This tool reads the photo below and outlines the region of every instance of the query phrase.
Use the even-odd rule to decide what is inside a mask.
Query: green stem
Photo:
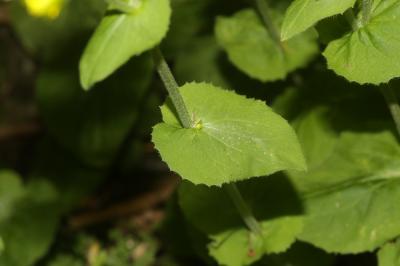
[[[369,22],[372,8],[372,4],[373,0],[362,0],[362,24],[365,25]]]
[[[244,200],[237,186],[234,183],[224,184],[224,188],[236,207],[241,217],[248,228],[254,233],[260,235],[262,234],[262,230],[260,225],[256,218],[255,218],[253,214]]]
[[[389,85],[384,85],[380,86],[380,89],[386,101],[389,108],[397,130],[400,137],[400,106],[395,92],[392,87],[388,84]]]
[[[353,9],[348,9],[344,14],[347,21],[350,25],[351,26],[353,31],[357,31],[358,29],[357,19],[356,19]]]
[[[271,35],[272,39],[278,44],[280,48],[284,51],[284,48],[280,38],[280,32],[279,30],[274,23],[271,17],[270,13],[270,9],[268,4],[266,0],[254,0],[257,12],[258,12],[265,26]]]
[[[159,75],[164,84],[164,85],[168,92],[174,106],[177,112],[179,119],[181,123],[184,128],[189,128],[193,127],[193,122],[190,116],[182,96],[179,91],[179,87],[170,69],[159,48],[155,48],[153,51],[153,54],[157,69]]]
[[[131,13],[137,10],[140,5],[140,2],[136,1],[131,2],[131,0],[129,3],[121,0],[105,0],[107,4],[108,3],[110,5],[111,9],[114,9],[120,11],[124,13]]]

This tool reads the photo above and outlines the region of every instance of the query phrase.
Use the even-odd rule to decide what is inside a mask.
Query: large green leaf
[[[288,73],[307,64],[318,51],[318,46],[316,42],[316,35],[314,31],[308,31],[286,42],[280,42],[274,39],[254,10],[246,9],[235,14],[231,17],[218,17],[215,30],[217,39],[220,45],[227,51],[230,61],[237,67],[251,77],[255,78],[262,81],[272,81],[285,78]],[[273,19],[276,25],[280,25],[281,15],[277,12],[273,12]]]
[[[212,241],[208,246],[210,254],[222,265],[235,266],[248,265],[261,258],[264,254],[282,252],[288,249],[302,229],[301,207],[295,193],[287,179],[282,175],[259,178],[239,182],[238,186],[246,202],[260,223],[263,231],[261,235],[250,232],[244,224],[226,191],[222,188],[200,185],[196,186],[188,182],[183,182],[179,189],[179,199],[184,215],[191,223],[209,236]]]
[[[379,266],[399,266],[400,264],[400,242],[398,239],[396,242],[390,243],[386,243],[379,251],[377,255],[378,256],[378,260]]]
[[[340,39],[330,43],[324,52],[326,58],[328,63],[328,67],[347,79],[362,84],[368,83],[373,84],[385,83],[394,78],[400,76],[400,62],[397,57],[400,52],[400,39],[395,36],[400,36],[400,2],[397,0],[375,0],[373,4],[370,22],[365,25],[360,25],[356,31],[349,33]]]
[[[352,7],[355,4],[356,0],[295,0],[289,7],[286,12],[282,27],[281,37],[283,41],[291,38],[296,35],[303,32],[314,25],[319,21],[325,18],[344,13],[348,9]]]
[[[292,129],[284,119],[275,113],[263,102],[246,98],[206,83],[189,83],[180,88],[184,100],[189,112],[195,123],[193,128],[182,128],[170,104],[163,105],[162,110],[164,122],[155,126],[153,132],[153,140],[163,159],[169,166],[171,170],[175,171],[184,178],[196,184],[217,185],[258,176],[268,175],[281,170],[288,169],[304,170],[306,168],[300,146]]]
[[[170,11],[169,0],[142,0],[139,8],[132,13],[120,13],[110,10],[103,19],[88,44],[81,59],[80,68],[81,83],[84,88],[88,89],[97,82],[102,80],[107,77],[132,57],[152,48],[159,43],[166,34],[168,29],[171,10]]]
[[[381,133],[343,133],[332,154],[325,162],[311,170],[307,176],[315,190],[305,194],[306,215],[304,231],[300,236],[302,240],[312,243],[330,252],[353,253],[373,250],[387,241],[400,234],[400,226],[397,222],[400,218],[400,212],[396,207],[400,199],[400,148],[395,138],[388,132]],[[329,234],[325,231],[329,226]]]
[[[365,91],[365,86],[348,83],[344,79],[332,77],[333,73],[326,75],[318,71],[310,73],[304,82],[304,87],[291,89],[274,105],[286,117],[291,117],[306,158],[309,171],[305,173],[290,172],[291,179],[302,196],[305,209],[305,226],[300,238],[329,252],[350,253],[369,251],[398,236],[400,227],[397,221],[400,214],[395,206],[399,200],[399,145],[395,137],[395,129],[388,110],[383,101],[377,101],[381,97],[378,90],[369,89]]]
[[[395,206],[400,199],[400,147],[394,135],[388,131],[364,132],[356,132],[348,130],[338,130],[345,123],[344,118],[351,118],[354,114],[343,113],[325,108],[316,108],[295,123],[300,141],[303,145],[309,168],[307,173],[290,172],[290,176],[298,190],[302,192],[305,209],[304,231],[298,237],[329,252],[346,253],[364,252],[372,250],[400,234],[400,227],[397,221],[400,217],[400,213]]]

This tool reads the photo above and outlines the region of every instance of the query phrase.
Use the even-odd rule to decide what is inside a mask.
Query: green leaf
[[[400,39],[392,37],[400,35],[400,2],[396,0],[375,0],[373,4],[370,22],[365,25],[359,25],[359,29],[346,35],[340,39],[331,42],[323,53],[327,60],[328,67],[333,70],[339,75],[344,77],[350,81],[354,81],[363,84],[369,83],[376,84],[385,83],[394,78],[400,76],[400,62],[397,57],[400,52]]]
[[[185,217],[195,226],[210,237],[212,241],[208,246],[210,254],[222,265],[237,266],[248,265],[259,259],[265,254],[282,252],[288,249],[302,229],[301,207],[295,193],[287,179],[282,175],[259,178],[239,182],[238,186],[246,202],[262,226],[262,235],[257,235],[249,231],[243,222],[231,200],[224,189],[217,187],[208,187],[204,185],[196,186],[188,182],[183,182],[179,189],[179,200]]]
[[[304,147],[309,167],[309,172],[303,174],[290,172],[293,181],[298,189],[302,194],[305,211],[304,229],[298,238],[330,252],[341,253],[352,253],[370,251],[378,247],[387,241],[400,234],[400,227],[397,222],[400,217],[400,213],[395,206],[400,199],[400,148],[397,141],[392,134],[386,131],[373,133],[356,133],[348,131],[336,133],[329,122],[335,121],[337,128],[338,124],[338,117],[330,117],[326,110],[320,108],[320,112],[313,112],[297,123],[300,141]],[[329,232],[325,231],[329,226]]]
[[[289,7],[286,12],[282,27],[281,38],[283,40],[287,40],[298,34],[299,34],[311,27],[319,21],[325,18],[333,16],[338,14],[342,14],[348,9],[354,6],[356,0],[295,0]]]
[[[0,265],[21,266],[30,266],[46,252],[52,240],[58,223],[59,217],[57,206],[53,204],[58,197],[58,193],[50,183],[44,180],[33,180],[24,187],[24,196],[14,203],[12,211],[8,217],[4,219],[0,219],[0,234],[4,242],[5,249],[0,256]]]
[[[110,10],[103,19],[88,44],[80,61],[80,71],[81,83],[84,89],[89,89],[95,83],[104,79],[129,60],[133,56],[138,55],[152,48],[158,44],[166,34],[168,29],[171,12],[168,0],[142,0],[141,5],[135,12],[128,14],[117,13]]]
[[[216,185],[250,178],[256,176],[268,175],[281,170],[290,169],[304,170],[306,168],[301,149],[293,130],[283,118],[276,114],[263,102],[246,98],[206,83],[189,83],[180,88],[181,93],[191,116],[196,124],[193,128],[182,128],[170,104],[162,106],[163,122],[153,128],[153,141],[163,160],[169,165],[170,169],[176,172],[184,178],[196,184]]]
[[[25,192],[20,179],[18,175],[12,171],[8,171],[2,170],[0,173],[0,221],[7,218],[11,214],[13,210],[13,205],[17,200],[23,196]]]
[[[400,264],[400,242],[398,239],[396,242],[390,243],[386,243],[379,251],[377,255],[378,257],[378,262],[379,266],[399,266]]]
[[[280,42],[274,39],[253,9],[246,9],[236,13],[231,17],[218,17],[215,29],[217,39],[219,43],[226,51],[231,62],[238,68],[251,77],[264,82],[277,80],[285,78],[289,72],[304,66],[317,54],[319,50],[316,41],[316,35],[314,31],[308,31],[286,42]],[[281,15],[274,11],[272,18],[276,25],[280,25]]]
[[[300,233],[302,228],[302,220],[300,216],[298,217],[284,217],[262,222],[261,226],[263,231],[262,235],[257,235],[245,228],[227,231],[211,236],[212,242],[208,245],[209,249],[210,255],[216,259],[220,265],[233,266],[239,266],[248,265],[260,259],[264,254],[279,253],[288,249],[295,240],[296,235]]]

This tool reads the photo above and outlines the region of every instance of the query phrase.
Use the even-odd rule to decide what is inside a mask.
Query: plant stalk
[[[112,7],[112,8],[124,13],[126,13],[128,14],[133,12],[136,11],[139,6],[136,2],[125,2],[121,0],[106,0],[104,1]]]
[[[239,213],[244,222],[249,229],[254,233],[258,235],[262,235],[262,230],[261,226],[255,217],[245,201],[242,196],[237,186],[234,183],[224,184],[224,188],[227,193],[230,197]]]
[[[256,7],[256,9],[262,19],[263,22],[265,26],[269,32],[272,38],[279,46],[282,50],[284,53],[284,48],[282,42],[280,38],[280,31],[276,26],[273,21],[270,14],[270,9],[268,4],[266,0],[254,0],[254,3]]]
[[[179,87],[168,65],[159,48],[155,48],[153,51],[154,60],[157,67],[158,73],[164,85],[168,92],[174,106],[177,112],[179,119],[181,123],[184,128],[189,128],[193,127],[193,122],[190,116],[182,96],[179,91]]]
[[[400,106],[395,92],[392,87],[388,83],[387,85],[383,85],[379,87],[386,101],[390,111],[393,119],[396,126],[397,131],[400,137]]]
[[[358,26],[357,20],[354,13],[353,9],[348,9],[344,14],[345,17],[347,21],[350,25],[353,31],[357,31],[359,27]]]
[[[373,0],[362,0],[362,23],[364,26],[369,22],[372,9],[372,4]]]

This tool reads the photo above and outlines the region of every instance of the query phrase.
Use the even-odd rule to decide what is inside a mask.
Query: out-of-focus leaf
[[[306,65],[318,51],[318,47],[316,41],[316,35],[314,31],[308,31],[288,41],[282,42],[273,37],[272,33],[267,29],[255,11],[250,9],[246,9],[236,13],[231,17],[218,17],[215,30],[218,42],[226,51],[231,62],[237,67],[251,77],[264,82],[269,81],[273,81],[286,78],[287,74],[297,69]],[[281,20],[281,15],[277,11],[273,13],[273,20],[279,30]]]
[[[80,89],[77,71],[66,69],[46,69],[39,75],[38,82],[37,95],[42,115],[51,135],[55,137],[62,146],[77,156],[80,160],[95,166],[106,166],[110,164],[131,128],[137,120],[139,107],[143,99],[144,93],[149,84],[152,72],[152,64],[149,56],[145,55],[134,59],[106,81],[100,84],[87,93]]]

